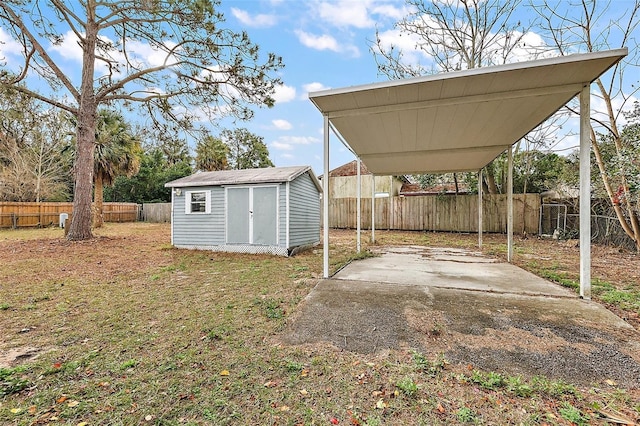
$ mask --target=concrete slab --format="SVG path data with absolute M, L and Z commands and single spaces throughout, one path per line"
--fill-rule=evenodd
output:
M 513 265 L 483 256 L 479 253 L 461 249 L 420 247 L 416 246 L 407 246 L 403 247 L 389 247 L 377 249 L 379 256 L 352 263 L 334 275 L 333 279 L 339 279 L 404 284 L 422 284 L 433 287 L 455 288 L 491 292 L 542 295 L 576 298 L 576 294 Z
M 410 247 L 384 249 L 381 256 L 351 263 L 332 279 L 320 281 L 303 303 L 281 339 L 287 344 L 331 344 L 340 349 L 363 353 L 372 353 L 389 349 L 411 348 L 435 355 L 443 354 L 449 362 L 507 374 L 528 376 L 539 375 L 587 384 L 612 380 L 625 387 L 640 387 L 640 333 L 602 306 L 594 302 L 580 299 L 565 289 L 534 276 L 512 265 L 497 262 L 474 253 L 456 250 Z

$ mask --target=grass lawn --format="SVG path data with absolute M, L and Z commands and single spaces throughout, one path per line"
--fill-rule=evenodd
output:
M 290 258 L 180 250 L 170 247 L 170 227 L 166 224 L 106 224 L 92 241 L 68 243 L 59 229 L 0 231 L 0 354 L 14 350 L 25 356 L 0 369 L 0 424 L 129 425 L 334 425 L 505 424 L 539 425 L 606 424 L 616 417 L 630 425 L 640 417 L 640 389 L 624 389 L 612 382 L 605 387 L 586 388 L 541 377 L 514 377 L 477 369 L 472 365 L 451 365 L 443 356 L 433 358 L 402 348 L 372 355 L 344 352 L 327 345 L 295 347 L 281 344 L 278 337 L 322 273 L 322 249 L 311 250 Z M 640 308 L 640 281 L 637 255 L 606 248 L 594 248 L 594 296 L 636 326 Z M 533 238 L 517 241 L 516 261 L 520 266 L 567 286 L 576 287 L 578 269 L 575 242 L 541 241 Z M 377 231 L 378 244 L 417 244 L 473 247 L 476 235 Z M 332 269 L 337 268 L 356 255 L 354 232 L 332 231 Z M 505 236 L 485 236 L 484 252 L 503 258 L 506 247 Z

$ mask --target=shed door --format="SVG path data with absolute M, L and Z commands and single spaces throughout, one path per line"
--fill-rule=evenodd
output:
M 227 188 L 227 242 L 230 243 L 246 244 L 250 243 L 250 238 L 249 225 L 250 219 L 249 188 Z
M 235 244 L 277 245 L 277 186 L 268 187 L 227 188 L 227 242 Z
M 252 228 L 253 234 L 252 244 L 269 245 L 277 245 L 277 187 L 256 187 L 252 189 L 253 195 L 253 212 L 252 216 L 253 220 Z

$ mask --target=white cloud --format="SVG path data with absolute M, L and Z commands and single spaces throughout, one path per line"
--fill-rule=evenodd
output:
M 342 0 L 335 2 L 323 2 L 317 5 L 317 10 L 320 18 L 336 26 L 341 27 L 371 28 L 375 25 L 375 21 L 369 16 L 368 9 L 371 1 L 365 1 Z
M 231 8 L 232 14 L 243 24 L 249 27 L 262 28 L 266 28 L 274 26 L 277 22 L 277 18 L 275 15 L 263 14 L 259 14 L 252 16 L 247 12 L 243 10 L 235 8 Z
M 20 55 L 22 51 L 22 46 L 17 42 L 2 28 L 0 28 L 0 59 L 6 59 L 5 57 L 6 55 L 15 56 Z
M 333 36 L 326 34 L 320 35 L 316 35 L 300 30 L 295 31 L 299 41 L 305 46 L 317 50 L 328 50 L 340 53 L 349 53 L 354 57 L 360 57 L 360 50 L 354 45 L 347 43 L 339 43 Z
M 404 7 L 399 8 L 392 4 L 383 4 L 379 5 L 374 5 L 371 10 L 372 13 L 378 15 L 383 18 L 388 18 L 392 20 L 397 21 L 401 19 L 409 14 L 409 8 L 402 6 Z
M 289 121 L 282 119 L 274 119 L 276 120 L 272 120 L 272 123 L 276 129 L 281 130 L 290 130 L 294 127 L 292 125 Z
M 58 44 L 53 44 L 50 46 L 50 50 L 55 52 L 64 58 L 81 63 L 82 61 L 82 49 L 78 43 L 78 39 L 73 31 L 69 30 L 62 37 L 62 41 Z
M 113 46 L 114 42 L 105 36 L 100 36 L 101 40 L 108 49 L 100 48 L 97 49 L 99 56 L 109 58 L 115 64 L 124 64 L 128 61 L 135 67 L 141 68 L 159 66 L 166 62 L 169 66 L 177 61 L 172 57 L 168 57 L 165 51 L 158 49 L 147 43 L 136 40 L 128 40 L 126 44 L 127 52 L 127 58 L 120 51 L 114 48 L 109 48 L 109 46 Z M 51 44 L 50 50 L 57 53 L 64 59 L 82 64 L 82 51 L 75 33 L 70 30 L 63 34 L 62 41 L 58 44 Z M 107 75 L 110 71 L 108 66 L 104 61 L 98 60 L 96 63 L 96 71 L 97 75 Z M 167 41 L 163 44 L 169 48 L 175 47 L 176 43 L 171 41 Z M 122 74 L 122 72 L 112 71 L 116 75 Z
M 402 60 L 404 64 L 411 65 L 416 65 L 420 63 L 425 59 L 429 59 L 423 50 L 417 48 L 417 43 L 423 39 L 415 34 L 409 34 L 401 32 L 400 30 L 393 29 L 379 33 L 380 44 L 387 52 L 392 46 L 403 53 Z
M 336 39 L 329 35 L 321 35 L 319 36 L 311 34 L 301 30 L 296 30 L 295 32 L 298 37 L 298 39 L 304 46 L 312 48 L 318 50 L 329 50 L 337 52 L 341 50 Z
M 296 145 L 308 145 L 322 142 L 318 138 L 305 136 L 283 136 L 278 139 L 284 142 Z
M 273 141 L 270 145 L 274 150 L 285 151 L 291 151 L 295 150 L 297 146 L 306 146 L 320 143 L 321 141 L 319 138 L 307 136 L 280 136 L 277 140 Z
M 296 98 L 296 88 L 289 86 L 283 84 L 275 87 L 275 92 L 273 96 L 277 104 L 278 103 L 284 103 L 292 101 Z
M 275 141 L 271 143 L 271 147 L 275 150 L 285 151 L 289 151 L 294 150 L 294 146 L 292 144 L 276 141 Z
M 308 93 L 313 92 L 321 91 L 330 89 L 330 87 L 326 86 L 321 83 L 317 82 L 314 82 L 303 85 L 304 90 Z
M 389 1 L 369 0 L 334 0 L 330 1 L 323 1 L 311 4 L 313 16 L 322 20 L 326 23 L 339 28 L 347 28 L 354 27 L 360 29 L 372 28 L 383 21 L 396 21 L 408 15 L 412 8 L 393 0 Z
M 311 82 L 313 83 L 304 84 L 303 86 L 304 92 L 299 99 L 304 100 L 308 100 L 309 93 L 321 91 L 330 89 L 330 87 L 326 86 L 321 83 L 317 82 Z
M 165 51 L 155 48 L 147 43 L 142 42 L 135 40 L 131 40 L 127 42 L 127 52 L 131 58 L 131 54 L 140 61 L 141 65 L 152 66 L 162 66 L 165 62 L 169 65 L 176 63 L 177 60 L 173 57 L 167 58 L 167 54 Z M 176 46 L 176 43 L 169 41 L 165 41 L 163 44 L 168 48 L 172 48 Z

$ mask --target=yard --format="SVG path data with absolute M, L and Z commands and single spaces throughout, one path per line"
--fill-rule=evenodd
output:
M 278 338 L 322 273 L 322 248 L 288 258 L 181 250 L 171 248 L 169 224 L 130 223 L 106 225 L 92 241 L 68 243 L 58 228 L 0 232 L 0 424 L 124 424 L 202 425 L 207 424 L 349 425 L 418 424 L 612 424 L 634 424 L 640 417 L 640 389 L 625 389 L 610 380 L 588 388 L 543 377 L 514 377 L 465 365 L 449 364 L 443 356 L 432 358 L 405 348 L 368 355 L 345 352 L 329 345 L 287 346 Z M 606 247 L 593 247 L 593 296 L 640 331 L 640 269 L 637 255 Z M 577 287 L 579 252 L 575 241 L 545 241 L 516 238 L 516 264 L 568 287 Z M 477 235 L 376 231 L 378 244 L 416 244 L 436 246 L 474 247 Z M 355 232 L 332 231 L 332 269 L 355 257 Z M 506 236 L 486 235 L 484 241 L 484 253 L 505 257 Z

